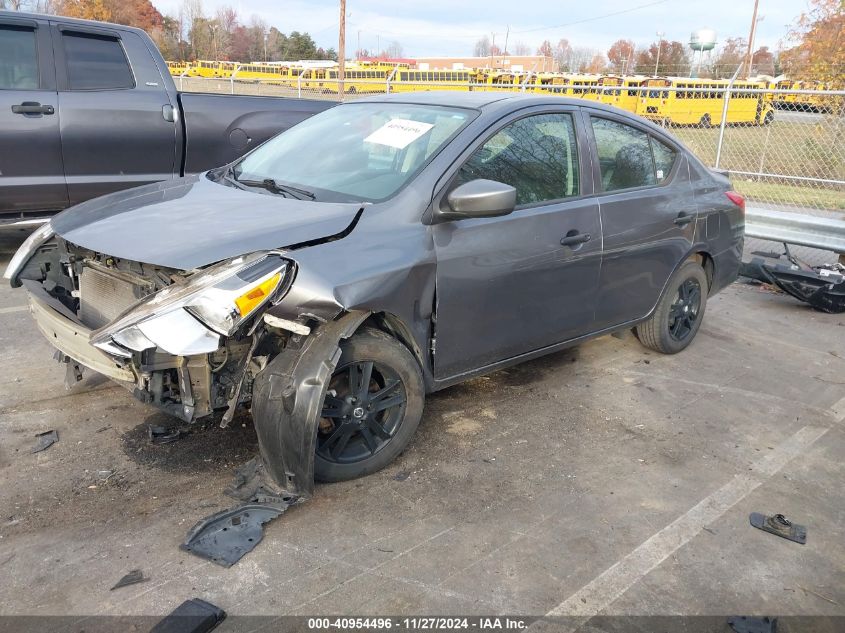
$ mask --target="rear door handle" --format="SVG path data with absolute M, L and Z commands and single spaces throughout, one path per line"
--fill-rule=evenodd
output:
M 694 220 L 694 216 L 682 212 L 678 214 L 673 223 L 679 226 L 684 226 L 688 224 Z
M 13 113 L 18 114 L 40 114 L 51 115 L 56 111 L 52 105 L 42 105 L 36 102 L 24 102 L 22 103 L 11 107 Z
M 560 244 L 566 246 L 571 246 L 581 244 L 586 242 L 591 239 L 591 235 L 586 233 L 582 234 L 575 231 L 570 231 L 567 235 L 560 240 Z

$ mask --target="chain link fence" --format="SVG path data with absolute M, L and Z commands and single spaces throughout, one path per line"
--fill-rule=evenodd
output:
M 605 84 L 600 77 L 589 83 L 558 83 L 557 79 L 532 74 L 500 77 L 513 83 L 479 83 L 405 82 L 357 79 L 344 82 L 342 101 L 349 101 L 369 95 L 437 90 L 460 91 L 501 91 L 573 97 L 609 104 L 648 118 L 681 140 L 709 167 L 727 172 L 736 190 L 745 196 L 749 207 L 845 219 L 845 91 L 763 89 L 751 82 L 737 81 L 729 86 L 708 80 L 680 79 L 616 78 Z M 178 88 L 184 91 L 338 100 L 340 92 L 337 79 L 298 78 L 279 80 L 240 79 L 236 77 L 217 79 L 184 76 L 175 78 Z M 836 254 L 797 246 L 791 251 L 812 264 L 836 262 Z M 782 251 L 781 245 L 748 239 L 748 251 Z

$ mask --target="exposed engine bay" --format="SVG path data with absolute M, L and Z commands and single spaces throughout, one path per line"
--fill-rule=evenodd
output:
M 136 398 L 189 422 L 208 415 L 215 410 L 230 407 L 224 418 L 224 424 L 230 420 L 237 405 L 251 400 L 253 379 L 286 344 L 291 332 L 265 324 L 261 318 L 251 318 L 229 333 L 208 331 L 208 338 L 216 341 L 200 353 L 176 354 L 148 341 L 140 350 L 121 344 L 120 332 L 110 342 L 97 345 L 122 374 L 110 376 L 131 390 Z M 201 270 L 183 271 L 121 259 L 79 247 L 57 236 L 40 246 L 20 273 L 19 278 L 29 291 L 32 302 L 45 304 L 79 326 L 80 334 L 89 332 L 92 342 L 112 325 L 126 319 L 138 307 L 155 300 L 156 293 L 175 295 L 190 286 Z M 70 380 L 81 378 L 82 359 L 73 355 L 73 350 L 60 347 L 56 358 L 68 364 Z M 161 340 L 167 345 L 168 336 L 179 335 L 180 322 L 164 322 Z M 196 321 L 192 326 L 206 327 L 183 309 L 179 317 Z M 54 331 L 51 339 L 56 343 L 60 337 Z M 40 328 L 46 329 L 33 309 Z M 79 341 L 90 348 L 89 340 Z

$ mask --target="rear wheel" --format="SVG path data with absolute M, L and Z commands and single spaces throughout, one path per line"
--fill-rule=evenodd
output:
M 706 128 L 710 128 L 712 124 L 712 122 L 709 114 L 704 114 L 701 118 L 699 123 L 700 127 Z
M 689 261 L 682 265 L 671 278 L 667 290 L 650 318 L 635 328 L 636 336 L 644 346 L 665 354 L 679 353 L 691 343 L 700 327 L 705 312 L 707 293 L 709 288 L 706 273 L 697 262 Z
M 366 328 L 341 344 L 342 354 L 328 387 L 318 428 L 315 461 L 315 477 L 322 481 L 341 481 L 355 478 L 380 470 L 390 463 L 408 446 L 421 418 L 424 399 L 424 386 L 419 365 L 407 348 L 394 338 L 378 330 Z

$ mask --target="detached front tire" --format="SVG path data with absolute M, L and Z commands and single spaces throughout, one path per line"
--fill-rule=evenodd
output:
M 703 320 L 709 287 L 706 273 L 697 262 L 689 261 L 681 266 L 670 279 L 667 289 L 650 318 L 634 328 L 637 337 L 644 346 L 664 354 L 674 354 L 683 350 L 692 342 Z
M 327 482 L 343 481 L 363 476 L 384 468 L 403 452 L 410 442 L 420 422 L 424 401 L 424 384 L 419 364 L 407 348 L 394 338 L 376 329 L 364 328 L 341 344 L 341 357 L 330 380 L 318 425 L 314 471 L 316 479 Z

